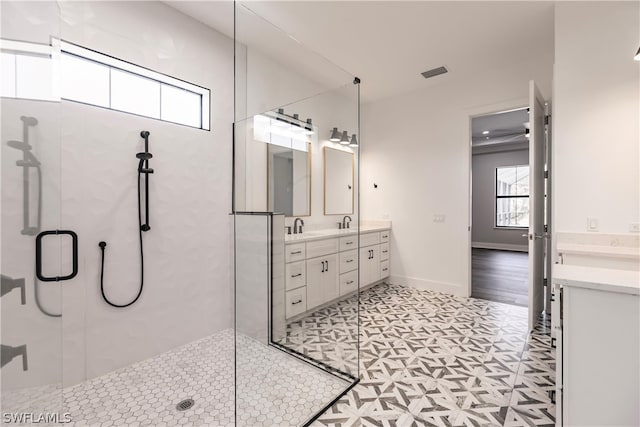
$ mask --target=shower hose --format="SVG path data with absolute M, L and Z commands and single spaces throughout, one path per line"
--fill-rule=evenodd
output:
M 105 302 L 110 305 L 117 308 L 124 308 L 133 305 L 140 297 L 142 293 L 144 285 L 144 255 L 142 234 L 143 230 L 141 207 L 141 180 L 143 160 L 140 160 L 138 171 L 137 187 L 138 203 L 138 228 L 140 252 L 140 281 L 138 293 L 133 300 L 125 304 L 117 304 L 109 300 L 105 293 L 104 286 L 104 266 L 106 242 L 102 241 L 98 243 L 101 250 L 101 260 L 100 287 L 102 296 Z

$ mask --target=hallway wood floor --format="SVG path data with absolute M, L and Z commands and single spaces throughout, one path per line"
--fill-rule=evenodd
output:
M 472 297 L 493 301 L 522 306 L 527 306 L 528 300 L 528 254 L 523 252 L 508 251 L 472 248 Z

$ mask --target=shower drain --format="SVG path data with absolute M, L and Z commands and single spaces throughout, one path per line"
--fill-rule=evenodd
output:
M 193 399 L 185 399 L 180 402 L 176 405 L 176 409 L 179 411 L 185 411 L 193 407 L 195 403 Z

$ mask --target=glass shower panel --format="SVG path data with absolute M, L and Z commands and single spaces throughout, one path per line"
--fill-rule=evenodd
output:
M 59 37 L 59 10 L 57 2 L 19 2 L 3 1 L 0 5 L 2 18 L 0 48 L 2 52 L 1 145 L 1 275 L 1 410 L 3 423 L 51 425 L 70 421 L 62 403 L 62 290 L 69 282 L 61 280 L 73 270 L 71 239 L 59 231 L 61 218 L 60 151 L 61 147 L 60 108 L 57 71 L 60 57 L 54 41 Z M 36 258 L 36 248 L 40 248 L 40 256 Z
M 235 326 L 236 406 L 236 426 L 278 425 L 308 425 L 358 381 L 359 228 L 358 201 L 359 80 L 309 50 L 256 14 L 246 4 L 236 3 L 236 51 L 234 149 Z M 343 143 L 330 141 L 334 127 L 345 137 Z

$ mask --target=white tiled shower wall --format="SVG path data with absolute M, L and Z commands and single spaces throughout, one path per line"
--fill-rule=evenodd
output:
M 45 9 L 41 3 L 20 3 L 15 6 L 29 22 L 30 33 L 21 39 L 45 43 L 51 35 L 211 89 L 211 132 L 66 101 L 59 104 L 10 100 L 3 104 L 3 123 L 16 123 L 15 129 L 3 128 L 3 139 L 22 139 L 19 115 L 37 116 L 40 122 L 32 131 L 32 142 L 45 171 L 43 228 L 73 229 L 79 236 L 79 274 L 74 280 L 43 285 L 42 302 L 50 311 L 63 313 L 62 320 L 43 317 L 32 301 L 33 283 L 28 279 L 28 315 L 25 321 L 11 322 L 14 328 L 43 332 L 29 342 L 29 359 L 35 383 L 63 381 L 68 386 L 155 355 L 232 326 L 231 229 L 231 174 L 233 103 L 233 42 L 224 36 L 162 4 L 154 2 L 63 2 Z M 99 240 L 108 241 L 105 275 L 106 292 L 113 301 L 122 303 L 135 297 L 139 283 L 139 260 L 136 187 L 137 167 L 136 153 L 143 150 L 140 130 L 150 130 L 151 167 L 156 171 L 150 178 L 150 231 L 145 234 L 145 288 L 139 301 L 130 308 L 114 309 L 101 300 L 99 284 L 100 262 Z M 63 247 L 61 271 L 70 270 L 70 260 Z M 19 172 L 13 157 L 7 160 L 7 172 Z M 26 253 L 31 253 L 32 238 L 24 238 Z M 38 366 L 46 366 L 50 374 L 37 373 Z M 59 29 L 52 15 L 60 11 Z M 26 334 L 14 338 L 28 342 Z M 17 220 L 14 228 L 22 226 Z
M 231 174 L 233 103 L 233 44 L 230 39 L 160 3 L 152 2 L 65 2 L 60 4 L 62 19 L 61 38 L 211 89 L 211 132 L 69 102 L 63 103 L 62 150 L 62 225 L 77 230 L 80 237 L 81 268 L 78 277 L 64 286 L 63 311 L 64 383 L 70 384 L 108 372 L 232 326 L 231 236 Z M 99 291 L 100 254 L 97 244 L 101 239 L 108 242 L 105 270 L 105 287 L 111 299 L 122 302 L 135 296 L 139 280 L 138 235 L 137 231 L 136 154 L 143 146 L 139 131 L 150 130 L 150 150 L 154 156 L 149 165 L 156 171 L 150 178 L 150 231 L 145 234 L 145 289 L 138 303 L 127 309 L 115 309 L 102 302 Z

